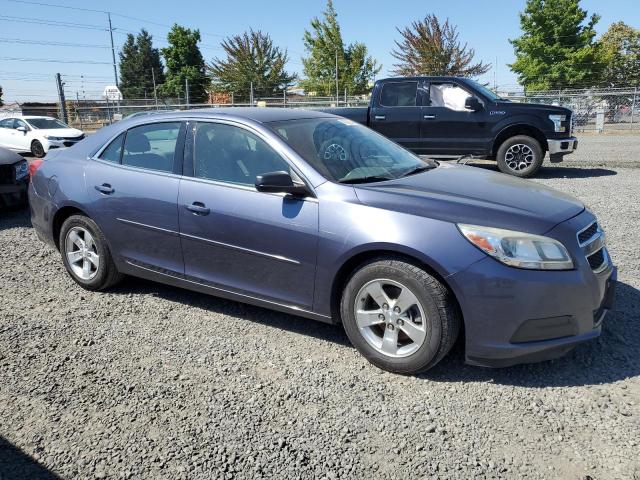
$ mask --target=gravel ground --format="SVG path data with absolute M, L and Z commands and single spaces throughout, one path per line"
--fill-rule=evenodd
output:
M 64 271 L 58 254 L 37 241 L 26 212 L 0 213 L 0 478 L 319 478 L 491 478 L 640 479 L 640 308 L 640 264 L 637 238 L 640 213 L 640 169 L 566 168 L 544 169 L 539 181 L 580 197 L 599 215 L 619 271 L 618 312 L 608 318 L 601 337 L 557 361 L 495 370 L 465 366 L 460 345 L 433 371 L 415 378 L 387 374 L 369 365 L 349 344 L 340 328 L 132 278 L 108 293 L 89 293 L 76 286 Z

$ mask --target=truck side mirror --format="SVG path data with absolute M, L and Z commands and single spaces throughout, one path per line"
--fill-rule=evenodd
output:
M 465 108 L 472 111 L 477 111 L 482 109 L 482 105 L 478 98 L 474 96 L 470 96 L 466 98 L 465 103 Z

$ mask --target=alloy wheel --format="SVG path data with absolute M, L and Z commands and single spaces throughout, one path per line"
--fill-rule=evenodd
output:
M 427 336 L 426 325 L 426 319 L 423 307 L 414 293 L 407 287 L 399 282 L 387 279 L 376 279 L 365 284 L 357 294 L 354 309 L 356 323 L 363 337 L 371 347 L 381 354 L 396 358 L 406 357 L 416 352 L 424 343 Z
M 515 144 L 510 147 L 505 154 L 505 163 L 512 171 L 521 171 L 530 167 L 534 161 L 534 152 L 528 145 L 522 144 Z
M 87 229 L 77 226 L 70 229 L 65 240 L 65 252 L 70 268 L 77 277 L 83 280 L 90 280 L 94 278 L 98 271 L 100 263 L 100 258 L 93 237 Z

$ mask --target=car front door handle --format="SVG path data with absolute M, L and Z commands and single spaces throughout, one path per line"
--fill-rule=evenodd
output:
M 383 121 L 386 120 L 386 116 L 384 115 L 376 115 L 374 116 L 375 120 L 379 121 Z
M 436 117 L 436 115 L 434 114 L 428 114 L 423 116 L 424 119 L 435 119 Z
M 189 205 L 185 205 L 185 208 L 195 214 L 200 215 L 207 215 L 210 213 L 210 209 L 200 202 L 194 202 L 193 204 Z
M 114 190 L 110 184 L 104 183 L 105 184 L 95 186 L 95 189 L 100 192 L 107 195 L 111 194 L 115 191 Z

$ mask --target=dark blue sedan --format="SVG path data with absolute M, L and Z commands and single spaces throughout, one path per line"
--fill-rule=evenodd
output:
M 104 290 L 127 274 L 324 321 L 342 324 L 354 346 L 375 365 L 394 372 L 413 373 L 431 368 L 447 354 L 464 327 L 467 362 L 478 365 L 501 366 L 553 358 L 600 334 L 602 320 L 612 307 L 616 274 L 606 249 L 604 234 L 593 214 L 574 198 L 540 185 L 482 169 L 423 160 L 369 129 L 343 118 L 312 111 L 250 108 L 173 112 L 129 119 L 102 130 L 70 149 L 50 154 L 34 175 L 29 191 L 33 224 L 39 237 L 59 250 L 70 277 L 87 290 Z

